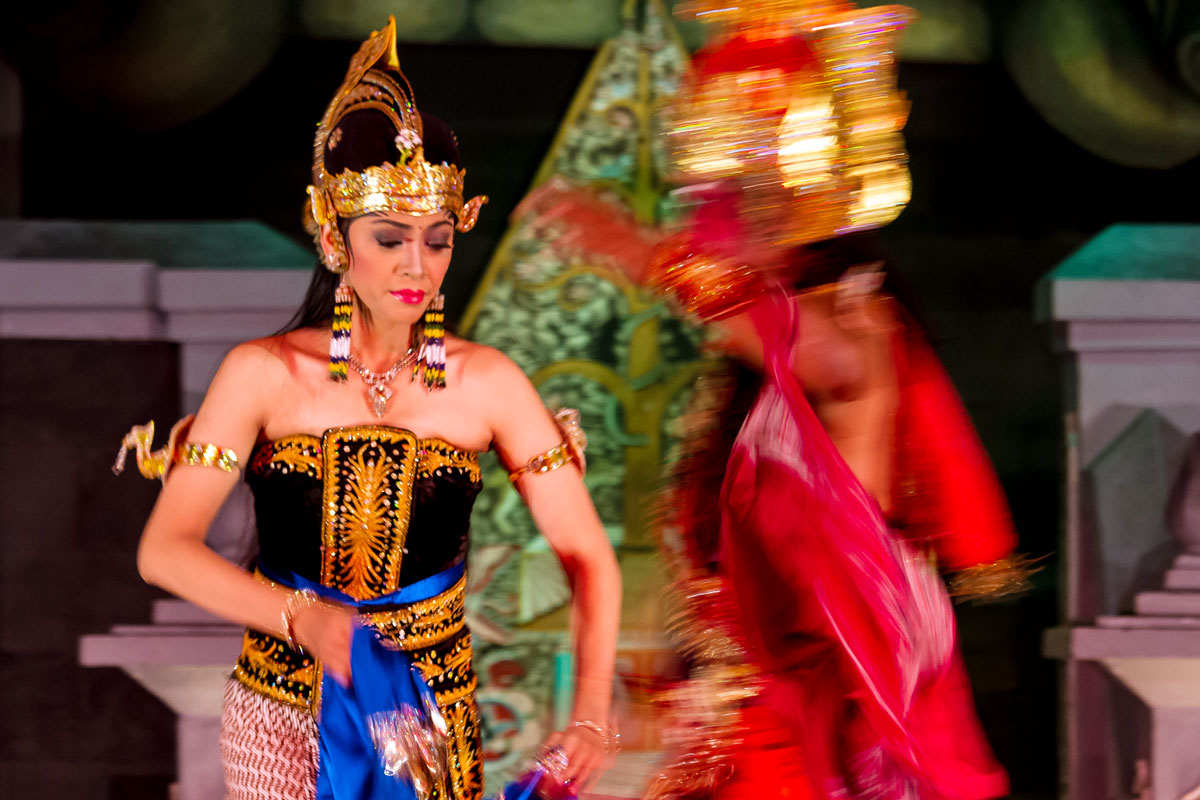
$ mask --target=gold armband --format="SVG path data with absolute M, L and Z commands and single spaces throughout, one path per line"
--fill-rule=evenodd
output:
M 552 471 L 572 462 L 576 462 L 582 474 L 586 471 L 586 463 L 584 455 L 587 444 L 586 436 L 581 426 L 578 410 L 565 408 L 555 413 L 554 420 L 563 437 L 563 441 L 553 448 L 532 458 L 524 465 L 509 472 L 509 479 L 513 484 L 524 474 L 541 474 Z
M 124 438 L 112 469 L 115 474 L 120 474 L 124 469 L 128 451 L 134 450 L 140 473 L 147 478 L 164 480 L 174 464 L 214 467 L 226 472 L 233 472 L 239 469 L 239 459 L 233 450 L 212 444 L 180 442 L 189 433 L 195 415 L 188 415 L 176 423 L 171 429 L 167 444 L 159 450 L 151 450 L 156 425 L 152 421 L 144 425 L 134 426 Z

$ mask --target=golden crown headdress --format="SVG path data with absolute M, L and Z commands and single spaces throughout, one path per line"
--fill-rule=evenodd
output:
M 668 139 L 676 167 L 685 183 L 734 180 L 744 189 L 746 215 L 758 218 L 771 244 L 790 246 L 823 240 L 841 234 L 883 226 L 892 221 L 909 202 L 911 188 L 902 131 L 909 105 L 896 86 L 896 45 L 900 32 L 916 15 L 907 7 L 892 5 L 859 9 L 844 0 L 689 0 L 678 9 L 720 26 L 713 42 L 697 53 L 681 95 L 674 101 Z
M 314 144 L 313 183 L 308 189 L 314 235 L 326 224 L 336 224 L 337 217 L 348 218 L 379 211 L 395 211 L 419 216 L 444 212 L 455 215 L 458 231 L 467 232 L 474 226 L 486 197 L 480 195 L 465 202 L 463 192 L 465 171 L 449 163 L 433 164 L 425 159 L 422 138 L 424 134 L 422 120 L 414 102 L 411 86 L 400 70 L 397 52 L 395 19 L 391 15 L 384 29 L 372 33 L 352 58 L 347 73 L 318 126 Z M 336 148 L 342 135 L 341 122 L 350 112 L 371 109 L 384 114 L 396 128 L 396 161 L 368 167 L 360 172 L 347 169 L 333 176 L 326 171 L 325 156 L 328 148 Z
M 718 318 L 738 311 L 765 291 L 761 272 L 786 265 L 790 248 L 888 224 L 904 209 L 912 191 L 902 133 L 909 105 L 896 86 L 896 42 L 914 13 L 901 5 L 859 9 L 844 0 L 687 0 L 676 12 L 719 24 L 712 42 L 696 53 L 679 95 L 670 102 L 667 141 L 680 188 L 677 197 L 695 206 L 691 228 L 668 238 L 657 250 L 647 270 L 648 281 L 672 293 L 685 308 L 706 318 Z M 757 254 L 754 265 L 745 257 L 749 250 Z

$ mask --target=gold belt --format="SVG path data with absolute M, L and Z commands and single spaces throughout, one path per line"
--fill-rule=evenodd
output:
M 434 690 L 439 706 L 448 706 L 471 694 L 475 687 L 475 677 L 471 667 L 471 640 L 465 625 L 465 593 L 466 579 L 465 574 L 453 587 L 433 597 L 393 609 L 362 614 L 363 622 L 378 631 L 385 646 L 413 653 L 414 662 Z M 247 629 L 244 635 L 242 649 L 233 673 L 237 680 L 253 690 L 280 702 L 311 711 L 319 706 L 320 662 L 274 635 Z

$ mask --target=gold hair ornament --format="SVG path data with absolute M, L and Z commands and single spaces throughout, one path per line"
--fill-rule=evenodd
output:
M 860 9 L 845 0 L 762 0 L 752 3 L 721 0 L 683 0 L 675 11 L 718 25 L 710 43 L 696 53 L 681 88 L 666 108 L 665 140 L 673 168 L 677 199 L 696 207 L 689 226 L 660 243 L 646 270 L 646 283 L 672 294 L 686 310 L 710 321 L 737 313 L 762 295 L 770 281 L 758 274 L 787 267 L 791 249 L 845 234 L 882 227 L 896 218 L 910 200 L 911 183 L 902 133 L 909 104 L 896 85 L 896 52 L 900 34 L 916 14 L 898 4 Z M 727 233 L 711 236 L 710 221 L 737 220 Z
M 473 228 L 486 197 L 479 196 L 463 203 L 464 171 L 447 164 L 435 165 L 425 161 L 423 147 L 417 147 L 410 159 L 398 164 L 386 163 L 357 172 L 348 170 L 326 179 L 326 188 L 336 216 L 350 218 L 380 211 L 393 211 L 421 216 L 445 212 L 457 217 L 457 230 L 465 232 Z
M 347 73 L 318 126 L 314 144 L 313 184 L 308 187 L 306 226 L 318 241 L 319 251 L 324 254 L 319 238 L 323 227 L 330 226 L 335 251 L 324 260 L 331 271 L 342 272 L 347 268 L 345 245 L 337 231 L 337 218 L 350 218 L 374 212 L 391 211 L 421 216 L 439 213 L 454 214 L 458 231 L 471 231 L 487 198 L 481 195 L 464 202 L 463 191 L 465 171 L 447 163 L 433 164 L 426 161 L 422 144 L 423 124 L 412 98 L 412 88 L 400 70 L 396 46 L 395 18 L 391 16 L 383 30 L 373 32 L 353 56 Z M 348 169 L 337 175 L 327 175 L 324 156 L 328 145 L 336 147 L 343 134 L 338 125 L 349 112 L 371 108 L 387 116 L 396 129 L 397 159 L 357 172 Z
M 718 24 L 712 43 L 698 53 L 680 95 L 671 102 L 667 140 L 675 166 L 684 184 L 736 181 L 743 190 L 742 210 L 762 244 L 789 247 L 887 225 L 906 207 L 911 191 L 905 146 L 900 132 L 907 120 L 908 102 L 896 86 L 896 51 L 900 33 L 916 14 L 899 4 L 859 9 L 844 0 L 766 0 L 732 3 L 721 0 L 688 0 L 676 12 Z

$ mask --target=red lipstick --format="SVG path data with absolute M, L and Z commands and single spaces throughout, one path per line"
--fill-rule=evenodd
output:
M 391 295 L 405 303 L 414 305 L 419 304 L 424 300 L 425 292 L 421 290 L 404 289 L 390 292 Z

